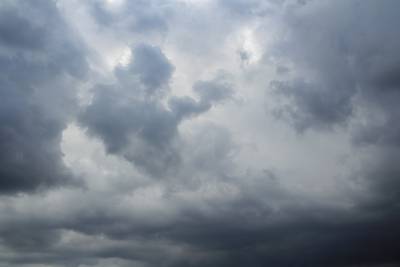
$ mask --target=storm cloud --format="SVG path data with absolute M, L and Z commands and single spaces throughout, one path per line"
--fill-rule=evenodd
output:
M 158 1 L 90 0 L 41 0 L 33 2 L 7 0 L 0 4 L 0 211 L 0 266 L 102 267 L 257 266 L 395 266 L 400 264 L 398 249 L 400 214 L 400 127 L 397 122 L 400 115 L 400 70 L 398 1 L 323 0 L 215 1 L 189 0 Z
M 74 89 L 68 87 L 73 86 L 69 80 L 73 79 L 78 80 L 82 79 L 87 71 L 87 65 L 82 48 L 62 19 L 54 3 L 47 1 L 39 1 L 34 5 L 20 1 L 6 1 L 0 5 L 1 20 L 0 25 L 0 63 L 1 67 L 0 84 L 1 107 L 0 154 L 1 161 L 0 170 L 0 190 L 1 194 L 29 191 L 60 184 L 66 184 L 76 180 L 64 166 L 62 160 L 62 153 L 59 146 L 62 131 L 70 114 L 62 114 L 73 107 Z M 54 103 L 45 103 L 49 101 Z
M 199 96 L 199 101 L 189 97 L 178 97 L 172 96 L 167 106 L 162 103 L 164 99 L 162 91 L 166 91 L 174 68 L 159 48 L 142 44 L 132 49 L 132 61 L 125 67 L 115 69 L 117 82 L 109 87 L 100 85 L 95 91 L 93 101 L 83 112 L 80 117 L 81 124 L 88 127 L 89 133 L 101 137 L 105 144 L 108 152 L 120 155 L 138 166 L 153 175 L 160 176 L 165 172 L 179 164 L 180 158 L 178 147 L 178 126 L 185 117 L 198 115 L 210 109 L 214 103 L 229 97 L 231 89 L 224 84 L 220 84 L 216 81 L 207 81 L 197 82 L 194 86 L 194 90 Z

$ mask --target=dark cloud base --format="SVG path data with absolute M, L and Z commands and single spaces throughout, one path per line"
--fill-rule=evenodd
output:
M 57 9 L 53 2 L 40 0 L 34 5 L 27 2 L 19 1 L 5 2 L 0 5 L 0 63 L 1 67 L 0 82 L 0 94 L 1 102 L 0 113 L 0 194 L 11 194 L 21 192 L 28 192 L 71 183 L 77 183 L 77 181 L 63 164 L 61 151 L 59 145 L 61 138 L 61 133 L 66 124 L 66 115 L 54 115 L 58 113 L 69 112 L 60 110 L 54 111 L 47 108 L 45 103 L 49 99 L 41 99 L 40 95 L 49 90 L 60 91 L 59 95 L 62 99 L 54 100 L 64 106 L 68 106 L 74 104 L 66 102 L 73 91 L 63 92 L 63 87 L 58 88 L 58 83 L 63 81 L 65 75 L 70 75 L 80 80 L 87 68 L 86 63 L 82 56 L 83 52 L 58 13 Z

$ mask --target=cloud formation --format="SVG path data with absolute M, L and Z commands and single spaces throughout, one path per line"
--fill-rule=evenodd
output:
M 62 153 L 59 146 L 62 131 L 70 114 L 66 114 L 73 105 L 74 90 L 67 87 L 70 79 L 83 79 L 88 67 L 84 57 L 83 49 L 61 17 L 54 3 L 47 1 L 38 1 L 35 5 L 19 1 L 6 1 L 0 5 L 1 20 L 0 25 L 0 63 L 2 67 L 0 78 L 1 113 L 0 144 L 1 149 L 0 156 L 1 160 L 0 169 L 0 190 L 1 194 L 30 191 L 60 184 L 67 184 L 75 179 L 64 166 L 62 160 Z M 46 103 L 51 100 L 54 104 Z
M 199 101 L 189 97 L 179 97 L 173 96 L 169 99 L 167 107 L 164 103 L 164 91 L 168 90 L 170 77 L 174 68 L 158 47 L 141 44 L 132 49 L 132 61 L 125 67 L 118 67 L 115 71 L 117 78 L 116 83 L 110 86 L 100 86 L 96 89 L 92 102 L 81 114 L 80 121 L 83 126 L 87 126 L 89 133 L 100 138 L 104 141 L 108 152 L 122 156 L 150 174 L 160 177 L 179 163 L 180 159 L 178 144 L 178 126 L 184 118 L 195 116 L 207 111 L 216 103 L 230 96 L 231 89 L 220 81 L 199 81 L 194 86 L 194 90 L 199 96 Z
M 102 267 L 259 266 L 397 266 L 400 262 L 397 246 L 399 237 L 400 161 L 399 94 L 399 66 L 398 1 L 323 0 L 215 1 L 115 1 L 42 0 L 31 2 L 6 0 L 0 6 L 0 179 L 0 266 Z

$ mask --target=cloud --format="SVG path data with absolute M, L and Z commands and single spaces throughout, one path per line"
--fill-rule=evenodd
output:
M 1 20 L 0 25 L 0 62 L 2 69 L 0 76 L 0 95 L 2 100 L 0 122 L 1 120 L 0 137 L 0 193 L 7 194 L 18 192 L 28 192 L 57 185 L 70 183 L 75 180 L 62 162 L 62 153 L 59 146 L 62 131 L 65 126 L 67 116 L 63 113 L 67 111 L 63 107 L 73 106 L 72 95 L 64 88 L 68 84 L 65 77 L 69 76 L 75 79 L 82 79 L 87 69 L 87 64 L 83 57 L 82 49 L 72 33 L 64 23 L 53 2 L 47 1 L 38 1 L 34 6 L 28 3 L 17 1 L 10 2 L 6 1 L 0 5 Z M 60 98 L 52 100 L 58 107 L 46 102 L 55 94 Z
M 339 3 L 324 2 L 320 4 L 310 2 L 302 6 L 287 10 L 283 21 L 285 29 L 288 33 L 286 38 L 276 44 L 273 54 L 293 65 L 293 75 L 298 77 L 285 81 L 279 81 L 272 84 L 278 93 L 292 99 L 293 105 L 284 107 L 281 111 L 293 120 L 298 129 L 327 127 L 344 123 L 354 115 L 357 103 L 353 102 L 359 98 L 383 106 L 387 103 L 379 103 L 389 94 L 393 95 L 393 90 L 396 86 L 395 74 L 397 70 L 398 54 L 395 49 L 400 40 L 395 36 L 396 29 L 391 26 L 396 19 L 396 15 L 391 10 L 398 3 L 391 1 L 379 4 L 368 2 L 362 4 L 358 1 L 339 1 Z M 356 19 L 349 10 L 356 10 L 360 16 Z M 339 13 L 343 20 L 337 20 Z M 385 108 L 389 114 L 392 109 Z M 309 16 L 302 12 L 311 12 Z M 313 8 L 319 9 L 314 13 Z
M 123 31 L 127 30 L 127 32 L 143 34 L 146 35 L 156 33 L 165 33 L 168 29 L 168 25 L 167 21 L 169 5 L 157 0 L 155 1 L 142 1 L 142 0 L 133 2 L 127 1 L 120 1 L 120 4 L 113 8 L 112 3 L 111 5 L 105 1 L 99 1 L 96 0 L 88 2 L 88 7 L 96 22 L 102 26 L 106 26 L 119 29 Z
M 356 201 L 357 205 L 355 211 L 368 217 L 364 222 L 355 225 L 362 228 L 366 227 L 371 234 L 367 236 L 355 234 L 357 230 L 346 224 L 352 231 L 351 236 L 338 238 L 335 242 L 350 244 L 360 247 L 361 243 L 368 244 L 369 252 L 355 249 L 347 257 L 345 251 L 330 251 L 338 254 L 336 260 L 347 258 L 355 263 L 361 258 L 372 263 L 377 263 L 385 258 L 398 262 L 392 249 L 393 241 L 385 231 L 374 231 L 375 227 L 380 228 L 385 225 L 398 235 L 393 226 L 398 219 L 397 213 L 399 174 L 395 162 L 398 156 L 399 131 L 394 121 L 400 114 L 396 103 L 399 99 L 398 84 L 395 77 L 398 70 L 398 53 L 395 48 L 400 40 L 397 36 L 397 29 L 393 26 L 398 18 L 392 10 L 398 6 L 398 2 L 390 1 L 377 3 L 372 1 L 340 1 L 336 3 L 327 1 L 319 3 L 311 1 L 304 6 L 289 9 L 282 22 L 288 34 L 282 41 L 277 43 L 273 53 L 290 66 L 291 73 L 284 78 L 271 82 L 274 93 L 289 101 L 274 110 L 279 118 L 287 120 L 300 132 L 312 129 L 329 131 L 341 127 L 349 131 L 348 135 L 353 145 L 368 155 L 362 162 L 361 167 L 352 179 L 365 190 L 365 195 Z M 357 20 L 353 15 L 352 11 L 358 12 Z
M 344 89 L 342 93 L 336 92 L 342 89 L 335 87 L 336 91 L 331 88 L 325 88 L 321 85 L 317 85 L 312 83 L 308 83 L 302 80 L 294 80 L 289 82 L 284 82 L 274 81 L 271 85 L 276 90 L 277 94 L 282 95 L 287 99 L 290 99 L 293 103 L 285 106 L 275 112 L 278 118 L 289 119 L 297 130 L 301 132 L 309 128 L 325 129 L 337 124 L 345 124 L 353 111 L 350 100 L 352 96 Z
M 129 77 L 137 77 L 140 82 L 145 88 L 146 93 L 150 95 L 158 91 L 164 87 L 168 87 L 168 84 L 173 72 L 174 68 L 159 48 L 148 45 L 142 44 L 135 47 L 132 51 L 132 55 L 133 59 L 125 69 L 124 67 L 116 69 L 116 74 L 121 82 L 125 81 L 129 83 Z
M 394 165 L 390 164 L 389 155 L 395 155 L 399 138 L 399 132 L 394 121 L 400 113 L 396 103 L 399 99 L 398 86 L 395 76 L 398 70 L 399 54 L 395 48 L 400 42 L 393 23 L 398 18 L 392 10 L 398 6 L 398 2 L 390 1 L 383 3 L 351 1 L 340 1 L 336 3 L 325 2 L 321 4 L 310 2 L 304 6 L 290 11 L 286 18 L 285 24 L 288 28 L 289 38 L 277 44 L 277 53 L 293 65 L 293 71 L 298 78 L 275 81 L 272 84 L 276 93 L 290 99 L 290 104 L 281 107 L 277 113 L 282 117 L 290 119 L 296 128 L 301 130 L 310 129 L 330 128 L 338 125 L 351 127 L 351 137 L 353 144 L 360 146 L 371 146 L 375 147 L 371 161 L 376 161 L 381 164 L 373 164 L 375 171 L 382 175 L 374 175 L 376 180 L 371 190 L 378 190 L 378 184 L 397 183 L 393 176 L 397 176 Z M 367 167 L 361 175 L 368 177 L 371 168 Z M 349 10 L 356 10 L 359 16 L 356 20 Z M 306 16 L 302 12 L 310 12 L 315 8 L 319 11 Z M 339 13 L 342 19 L 338 21 Z
M 142 44 L 133 48 L 132 53 L 133 57 L 127 67 L 117 67 L 115 72 L 118 79 L 116 83 L 110 86 L 97 86 L 92 103 L 80 114 L 80 123 L 87 128 L 89 133 L 102 139 L 106 147 L 108 153 L 117 154 L 134 163 L 140 168 L 154 176 L 161 177 L 168 169 L 174 169 L 180 160 L 178 145 L 179 141 L 179 132 L 178 127 L 182 119 L 203 113 L 210 109 L 213 105 L 230 96 L 232 92 L 231 88 L 217 80 L 199 82 L 194 85 L 194 90 L 200 97 L 199 102 L 190 97 L 171 97 L 166 107 L 163 103 L 163 96 L 160 92 L 168 89 L 171 76 L 174 68 L 159 48 Z
M 397 119 L 400 114 L 398 80 L 399 47 L 397 1 L 300 1 L 296 0 L 244 1 L 115 1 L 41 0 L 32 2 L 7 0 L 0 4 L 0 226 L 0 266 L 102 267 L 251 266 L 397 266 L 400 261 L 397 246 L 399 238 L 399 130 Z M 237 58 L 247 42 L 257 50 L 257 59 Z M 274 117 L 265 108 L 266 103 L 272 107 Z M 123 54 L 125 61 L 115 65 Z M 103 61 L 114 63 L 106 67 Z

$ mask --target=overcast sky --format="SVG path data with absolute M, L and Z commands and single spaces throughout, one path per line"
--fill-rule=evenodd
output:
M 400 0 L 31 0 L 1 0 L 0 5 L 0 267 L 207 267 L 358 266 L 391 267 L 400 264 Z

